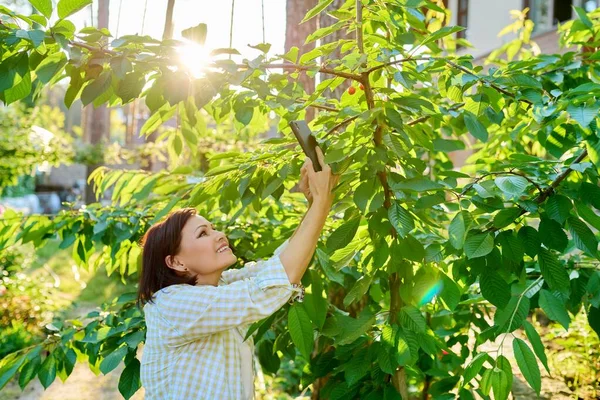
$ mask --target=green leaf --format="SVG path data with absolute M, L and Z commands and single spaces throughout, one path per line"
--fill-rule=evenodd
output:
M 486 369 L 482 375 L 482 377 L 479 384 L 479 388 L 485 396 L 488 396 L 490 390 L 492 386 L 492 374 L 493 370 L 491 369 Z
M 344 306 L 347 307 L 354 302 L 362 298 L 367 292 L 371 284 L 373 279 L 373 275 L 364 275 L 358 279 L 350 290 L 344 298 L 343 301 Z
M 523 375 L 530 385 L 536 392 L 539 397 L 541 389 L 541 375 L 534 354 L 524 341 L 515 337 L 513 341 L 513 348 L 516 361 Z
M 276 374 L 280 367 L 281 361 L 278 355 L 274 349 L 274 342 L 271 340 L 261 340 L 258 345 L 258 356 L 260 364 L 264 371 L 274 375 Z
M 290 62 L 295 64 L 297 61 L 298 57 L 299 49 L 297 46 L 293 46 L 287 53 L 282 56 L 282 58 Z
M 400 131 L 404 128 L 403 123 L 402 117 L 401 116 L 393 107 L 389 106 L 385 108 L 385 114 L 388 118 L 388 120 L 390 124 L 395 130 Z
M 315 270 L 310 269 L 311 279 L 311 293 L 306 293 L 303 303 L 304 308 L 312 321 L 320 331 L 323 327 L 326 319 L 327 311 L 327 298 L 324 296 L 322 280 L 320 274 Z
M 573 104 L 569 104 L 567 107 L 567 111 L 573 119 L 579 123 L 583 128 L 587 128 L 590 124 L 595 118 L 600 110 L 600 106 L 587 106 L 584 104 L 577 106 Z
M 531 257 L 535 257 L 538 253 L 541 246 L 541 242 L 538 233 L 536 229 L 530 226 L 523 226 L 519 231 L 517 236 L 519 240 L 523 243 L 525 253 Z
M 397 249 L 402 256 L 403 257 L 409 260 L 421 262 L 425 256 L 425 250 L 421 242 L 411 235 L 407 234 L 405 238 L 399 238 L 398 240 Z
M 33 7 L 34 7 L 43 15 L 47 18 L 49 19 L 51 16 L 53 8 L 52 7 L 52 1 L 50 0 L 29 0 Z
M 421 313 L 416 307 L 412 306 L 405 306 L 400 310 L 399 319 L 402 326 L 407 328 L 412 331 L 419 333 L 426 333 L 426 323 L 425 319 Z
M 580 85 L 575 88 L 568 91 L 567 94 L 569 97 L 572 96 L 588 94 L 596 92 L 600 92 L 600 84 L 592 82 L 588 82 Z
M 543 244 L 550 248 L 554 249 L 560 252 L 564 251 L 568 244 L 568 238 L 566 234 L 559 223 L 551 219 L 542 216 L 538 229 L 539 235 L 541 240 Z
M 466 234 L 472 222 L 472 218 L 469 213 L 469 212 L 465 210 L 461 210 L 453 219 L 450 224 L 448 229 L 449 239 L 452 246 L 457 249 L 462 249 L 465 241 Z
M 600 230 L 600 217 L 588 206 L 581 202 L 577 202 L 576 206 L 577 212 L 582 219 L 586 222 L 594 227 L 595 229 Z
M 573 6 L 573 7 L 577 14 L 579 18 L 583 23 L 586 27 L 591 28 L 589 29 L 593 28 L 593 24 L 583 8 L 575 6 Z
M 4 92 L 4 100 L 6 106 L 13 103 L 24 98 L 30 94 L 32 89 L 31 73 L 28 70 L 23 76 L 19 83 Z
M 235 116 L 237 120 L 241 123 L 245 125 L 248 125 L 252 119 L 254 111 L 254 108 L 250 106 L 242 106 L 244 107 L 240 107 L 235 110 Z
M 504 260 L 509 260 L 515 263 L 519 264 L 522 260 L 524 256 L 524 248 L 523 244 L 516 236 L 512 230 L 508 230 L 502 232 L 497 235 L 497 241 L 502 248 L 502 256 Z
M 28 31 L 24 30 L 17 30 L 15 34 L 17 38 L 22 38 L 30 41 L 33 43 L 34 47 L 37 47 L 44 41 L 45 37 L 45 32 L 41 30 L 30 30 Z
M 539 304 L 550 320 L 558 321 L 567 331 L 569 326 L 571 319 L 567 312 L 565 304 L 561 302 L 558 298 L 548 291 L 543 288 L 540 292 L 539 300 Z
M 302 23 L 309 20 L 318 14 L 326 8 L 334 1 L 332 0 L 321 0 L 317 5 L 307 12 L 301 22 Z
M 50 353 L 44 360 L 38 372 L 39 380 L 46 390 L 53 382 L 55 380 L 57 371 L 56 366 L 56 361 L 54 357 L 53 353 Z
M 573 208 L 573 205 L 570 199 L 564 196 L 560 195 L 552 195 L 546 202 L 546 211 L 550 217 L 555 220 L 562 225 L 566 220 L 570 213 Z
M 544 346 L 538 333 L 535 329 L 532 324 L 525 320 L 523 324 L 525 329 L 527 337 L 532 346 L 534 351 L 538 358 L 542 362 L 549 375 L 550 371 L 547 362 L 547 358 L 545 352 Z
M 512 387 L 513 379 L 512 367 L 509 360 L 503 355 L 498 355 L 495 367 L 500 370 L 504 372 L 506 377 L 506 387 L 509 392 Z M 493 382 L 492 387 L 493 389 Z
M 525 190 L 528 184 L 528 182 L 524 177 L 520 176 L 501 176 L 494 179 L 494 181 L 499 189 L 508 194 L 513 195 L 521 195 Z
M 172 140 L 170 142 L 173 152 L 178 156 L 182 155 L 181 154 L 183 144 L 180 135 L 176 134 L 171 136 Z
M 516 218 L 521 215 L 522 211 L 519 207 L 510 207 L 512 208 L 507 208 L 499 211 L 494 218 L 493 223 L 495 228 L 503 228 L 513 223 Z
M 416 192 L 431 191 L 440 190 L 445 188 L 445 186 L 441 184 L 428 179 L 422 178 L 411 178 L 413 179 L 402 180 L 404 181 L 395 182 L 389 185 L 395 190 L 407 190 Z
M 248 47 L 253 48 L 259 50 L 264 53 L 268 53 L 271 47 L 271 44 L 269 43 L 260 43 L 256 45 L 248 45 Z M 239 52 L 237 53 L 238 55 L 239 53 Z M 231 53 L 234 54 L 236 54 L 235 53 Z
M 408 233 L 414 229 L 415 225 L 412 217 L 407 210 L 406 210 L 396 201 L 394 201 L 388 210 L 388 217 L 393 226 L 401 237 L 405 237 Z
M 470 112 L 464 110 L 464 118 L 465 124 L 468 130 L 471 134 L 482 142 L 487 142 L 489 134 L 488 134 L 487 130 L 484 125 L 480 122 L 476 116 Z
M 493 250 L 494 246 L 494 240 L 491 234 L 487 233 L 480 233 L 469 236 L 466 240 L 464 246 L 465 253 L 468 258 L 473 258 L 480 257 L 484 256 L 488 254 Z
M 446 26 L 428 35 L 423 41 L 420 45 L 425 45 L 432 42 L 436 41 L 442 38 L 451 34 L 465 30 L 466 28 L 459 26 Z
M 37 356 L 25 364 L 19 373 L 19 385 L 23 390 L 31 380 L 36 377 L 39 370 L 41 364 L 41 360 L 40 356 Z
M 60 0 L 57 5 L 57 9 L 59 18 L 63 19 L 73 14 L 87 6 L 92 4 L 92 0 Z
M 140 363 L 137 358 L 133 358 L 126 366 L 120 376 L 118 386 L 119 392 L 123 395 L 125 399 L 130 399 L 141 386 L 140 373 Z
M 369 350 L 363 347 L 354 354 L 348 362 L 344 364 L 344 373 L 345 379 L 348 385 L 353 385 L 366 375 L 370 371 L 371 365 L 369 358 Z
M 62 51 L 58 51 L 45 58 L 38 66 L 36 70 L 36 74 L 39 80 L 43 83 L 47 83 L 58 73 L 62 70 L 67 63 L 67 57 Z
M 585 252 L 587 252 L 596 258 L 598 255 L 598 242 L 594 234 L 588 226 L 580 219 L 578 217 L 570 216 L 568 219 L 569 230 L 577 247 Z
M 600 308 L 598 307 L 590 307 L 588 313 L 588 322 L 590 326 L 597 334 L 600 338 Z
M 570 283 L 569 276 L 566 269 L 559 261 L 556 255 L 550 251 L 542 248 L 538 255 L 538 260 L 542 274 L 549 287 L 553 290 L 557 290 L 563 293 L 569 293 Z
M 504 333 L 504 332 L 509 333 L 521 326 L 522 322 L 526 319 L 530 306 L 530 300 L 524 294 L 517 296 L 511 296 L 507 306 L 501 310 L 497 310 L 494 321 L 494 325 L 498 327 L 497 334 Z
M 342 346 L 353 342 L 373 326 L 377 317 L 366 307 L 356 319 L 349 316 L 341 315 L 336 315 L 336 319 L 341 328 L 341 332 L 336 337 L 338 345 Z
M 361 216 L 352 219 L 344 223 L 335 230 L 327 239 L 326 246 L 330 254 L 331 253 L 342 248 L 349 244 L 355 236 L 361 221 Z
M 442 290 L 439 296 L 444 302 L 447 306 L 450 311 L 454 311 L 454 310 L 460 302 L 461 292 L 460 288 L 457 283 L 444 274 L 440 272 L 440 276 L 442 280 L 443 286 Z
M 94 80 L 84 88 L 81 94 L 81 100 L 84 106 L 92 103 L 95 99 L 99 97 L 104 93 L 111 87 L 112 79 L 112 71 L 106 70 L 101 73 L 99 77 Z
M 19 357 L 14 353 L 11 353 L 4 357 L 1 361 L 3 365 L 0 369 L 0 390 L 13 378 L 17 371 L 26 360 L 26 354 L 24 354 Z
M 510 286 L 496 271 L 487 269 L 480 275 L 480 287 L 482 296 L 500 309 L 506 307 L 511 297 Z
M 119 81 L 118 87 L 116 91 L 117 96 L 121 98 L 123 103 L 127 103 L 132 100 L 139 96 L 146 82 L 143 74 L 139 72 L 131 72 L 127 73 L 123 79 Z
M 314 340 L 311 320 L 306 312 L 299 303 L 296 303 L 290 307 L 288 314 L 288 327 L 292 340 L 306 360 L 310 360 L 310 356 L 314 346 Z
M 184 38 L 191 40 L 196 42 L 202 46 L 204 46 L 206 38 L 207 32 L 207 24 L 201 23 L 194 27 L 188 28 L 182 31 L 181 33 Z
M 494 395 L 494 400 L 506 400 L 510 392 L 511 388 L 509 384 L 509 379 L 505 371 L 496 367 L 492 371 L 491 382 Z
M 353 197 L 354 202 L 364 215 L 365 211 L 366 213 L 366 208 L 375 191 L 373 185 L 373 181 L 367 181 L 363 182 L 355 189 Z
M 210 52 L 210 56 L 212 57 L 224 54 L 240 55 L 239 51 L 233 48 L 218 48 L 216 49 L 215 49 Z M 249 47 L 253 47 L 255 46 L 251 46 Z
M 490 356 L 486 352 L 481 352 L 476 355 L 469 363 L 465 369 L 463 375 L 465 383 L 468 383 L 478 375 L 485 361 L 491 360 Z
M 117 349 L 113 351 L 107 356 L 103 359 L 100 365 L 100 371 L 105 375 L 115 369 L 125 357 L 128 351 L 128 346 L 122 346 Z

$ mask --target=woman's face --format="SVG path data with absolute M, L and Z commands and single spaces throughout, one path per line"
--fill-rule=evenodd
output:
M 179 253 L 172 258 L 167 256 L 166 261 L 168 266 L 181 272 L 198 276 L 197 282 L 208 280 L 216 282 L 220 276 L 222 271 L 234 264 L 237 260 L 231 249 L 228 248 L 220 252 L 216 251 L 221 247 L 229 243 L 224 233 L 213 229 L 213 225 L 203 217 L 195 215 L 188 219 L 182 230 L 182 235 Z M 216 280 L 210 278 L 216 277 Z

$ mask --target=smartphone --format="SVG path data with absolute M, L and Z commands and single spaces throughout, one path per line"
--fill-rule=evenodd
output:
M 316 151 L 316 147 L 320 147 L 317 142 L 312 132 L 304 120 L 290 121 L 290 126 L 293 132 L 301 146 L 304 152 L 312 161 L 314 170 L 318 172 L 322 170 Z

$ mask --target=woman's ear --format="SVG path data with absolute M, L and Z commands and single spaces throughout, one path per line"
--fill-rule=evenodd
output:
M 176 260 L 174 256 L 168 255 L 165 258 L 165 262 L 168 267 L 177 271 L 187 271 L 187 268 L 186 268 Z

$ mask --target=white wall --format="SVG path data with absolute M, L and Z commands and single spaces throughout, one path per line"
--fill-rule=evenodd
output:
M 475 57 L 488 53 L 514 38 L 514 34 L 510 33 L 500 37 L 496 35 L 506 26 L 513 22 L 510 16 L 510 10 L 517 9 L 522 10 L 522 0 L 469 0 L 467 38 L 475 48 L 473 49 L 467 49 L 463 52 L 471 54 Z M 458 0 L 449 0 L 449 8 L 452 13 L 451 25 L 456 25 L 457 21 Z

